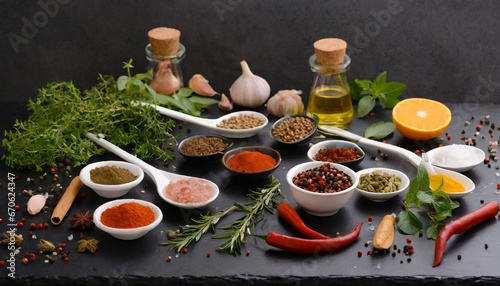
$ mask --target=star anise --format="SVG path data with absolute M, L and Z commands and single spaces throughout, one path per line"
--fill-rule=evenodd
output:
M 79 240 L 77 244 L 77 248 L 78 252 L 82 253 L 86 251 L 88 251 L 92 253 L 94 253 L 97 251 L 98 247 L 99 241 L 94 238 L 89 238 L 91 239 L 83 239 Z
M 93 217 L 88 210 L 85 214 L 81 213 L 82 212 L 73 215 L 73 217 L 69 222 L 72 226 L 74 228 L 78 228 L 82 230 L 92 227 L 94 225 L 93 218 Z

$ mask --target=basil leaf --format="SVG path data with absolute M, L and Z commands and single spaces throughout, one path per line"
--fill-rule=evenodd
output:
M 417 218 L 413 212 L 409 211 L 401 211 L 398 215 L 398 220 L 397 225 L 398 227 L 403 233 L 412 235 L 418 233 L 423 227 L 423 223 Z
M 369 80 L 362 80 L 356 79 L 353 81 L 357 84 L 356 85 L 363 89 L 368 89 L 372 88 L 372 82 Z
M 387 109 L 392 109 L 400 100 L 396 97 L 394 97 L 386 96 L 385 107 Z
M 219 101 L 213 98 L 209 97 L 192 95 L 192 96 L 189 97 L 190 101 L 194 103 L 195 104 L 200 105 L 203 107 L 207 107 L 210 105 L 218 103 Z
M 362 97 L 358 104 L 357 117 L 360 118 L 366 116 L 374 107 L 376 102 L 374 98 L 371 96 L 366 96 Z
M 351 96 L 353 100 L 357 101 L 361 99 L 364 95 L 363 93 L 365 90 L 354 82 L 355 83 L 351 83 L 350 86 Z
M 375 92 L 379 92 L 382 90 L 386 83 L 386 73 L 384 70 L 384 72 L 378 75 L 373 82 L 372 88 Z
M 431 221 L 427 229 L 426 236 L 427 234 L 427 238 L 434 239 L 436 239 L 438 234 L 438 223 L 433 221 Z
M 403 92 L 406 88 L 406 84 L 401 83 L 392 81 L 390 82 L 388 82 L 379 89 L 378 90 L 378 91 L 383 93 L 388 97 L 396 97 L 396 98 L 403 93 Z
M 388 136 L 389 135 L 395 131 L 395 127 L 393 123 L 391 122 L 377 122 L 367 127 L 367 128 L 365 132 L 365 137 L 371 139 L 381 139 Z

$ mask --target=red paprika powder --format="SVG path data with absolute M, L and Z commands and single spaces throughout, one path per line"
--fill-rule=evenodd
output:
M 148 225 L 152 223 L 155 219 L 155 215 L 153 211 L 149 206 L 145 206 L 135 202 L 128 202 L 106 209 L 101 215 L 101 222 L 105 225 L 109 227 L 118 228 L 134 228 Z
M 258 151 L 244 151 L 229 158 L 226 164 L 229 168 L 236 171 L 245 172 L 257 172 L 270 169 L 275 166 L 276 166 L 277 162 L 272 156 L 262 153 Z

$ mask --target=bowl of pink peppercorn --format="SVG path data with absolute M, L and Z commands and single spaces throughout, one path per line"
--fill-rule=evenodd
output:
M 351 169 L 343 165 L 335 163 L 315 161 L 299 164 L 292 168 L 287 172 L 286 179 L 291 191 L 293 198 L 297 204 L 310 214 L 318 216 L 327 216 L 334 215 L 346 205 L 350 200 L 359 182 L 359 176 Z

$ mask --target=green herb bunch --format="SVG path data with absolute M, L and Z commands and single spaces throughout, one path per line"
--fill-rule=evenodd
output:
M 131 74 L 131 69 L 133 68 L 132 59 L 128 62 L 124 62 L 123 68 L 127 70 L 127 75 L 122 75 L 117 79 L 118 89 L 124 91 L 136 100 L 159 105 L 195 116 L 201 116 L 202 111 L 209 107 L 211 105 L 218 103 L 219 101 L 211 97 L 201 96 L 194 93 L 193 89 L 186 87 L 180 88 L 176 94 L 170 95 L 165 95 L 158 93 L 148 85 L 152 78 L 152 69 L 146 73 Z
M 436 239 L 438 232 L 438 228 L 441 222 L 452 216 L 452 211 L 459 207 L 459 203 L 450 199 L 450 197 L 442 190 L 440 185 L 435 191 L 430 188 L 428 174 L 423 163 L 418 166 L 417 176 L 410 181 L 410 187 L 403 202 L 404 210 L 398 214 L 398 227 L 403 233 L 410 234 L 415 234 L 421 231 L 424 227 L 423 222 L 419 219 L 418 214 L 428 218 L 429 222 L 426 232 L 427 238 Z M 411 210 L 416 209 L 416 214 Z
M 106 139 L 121 147 L 130 147 L 135 154 L 143 159 L 155 158 L 162 161 L 174 158 L 169 150 L 161 147 L 167 138 L 174 138 L 171 133 L 175 122 L 164 117 L 154 109 L 149 107 L 131 103 L 130 95 L 119 90 L 115 81 L 111 76 L 100 75 L 98 83 L 90 89 L 82 92 L 70 82 L 49 83 L 39 90 L 38 96 L 35 100 L 29 99 L 28 108 L 32 113 L 26 120 L 19 120 L 14 123 L 13 130 L 4 130 L 5 137 L 2 142 L 6 152 L 2 157 L 7 166 L 14 168 L 35 168 L 40 172 L 44 165 L 54 166 L 58 158 L 65 157 L 70 158 L 75 166 L 83 165 L 94 155 L 103 154 L 104 150 L 98 147 L 84 135 L 88 132 L 105 135 Z
M 374 81 L 355 79 L 351 86 L 351 94 L 353 99 L 359 101 L 358 104 L 357 117 L 361 118 L 369 114 L 373 109 L 378 101 L 382 108 L 393 108 L 399 101 L 399 96 L 403 93 L 406 88 L 406 85 L 402 83 L 393 81 L 387 83 L 386 77 L 386 73 L 385 71 L 376 77 Z

